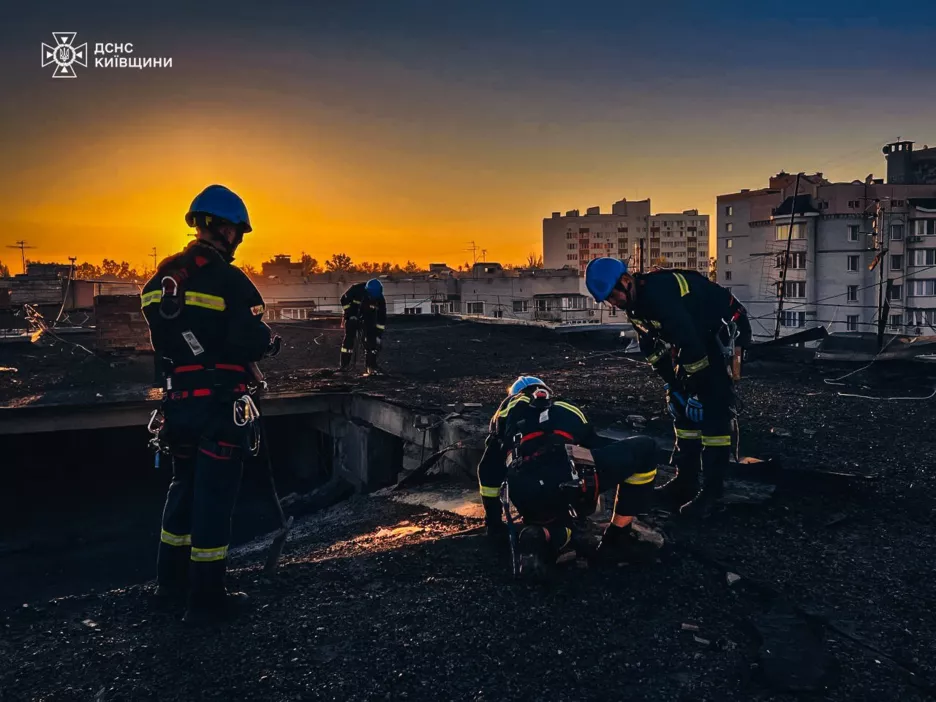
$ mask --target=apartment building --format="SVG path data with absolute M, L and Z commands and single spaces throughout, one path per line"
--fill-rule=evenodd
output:
M 800 175 L 798 188 L 795 175 L 781 172 L 769 179 L 767 187 L 718 196 L 717 201 L 717 277 L 749 310 L 755 337 L 773 338 L 778 320 L 781 335 L 820 323 L 833 332 L 876 332 L 881 313 L 890 332 L 934 335 L 936 322 L 936 147 L 913 151 L 913 142 L 903 141 L 885 145 L 887 179 L 875 179 L 872 174 L 862 180 L 832 183 L 820 173 Z
M 634 267 L 648 269 L 653 266 L 673 267 L 695 269 L 707 275 L 709 268 L 709 215 L 699 215 L 697 210 L 651 215 L 650 199 L 629 202 L 623 199 L 612 205 L 611 213 L 602 214 L 599 207 L 588 208 L 584 217 L 576 210 L 552 213 L 551 217 L 543 219 L 543 239 L 544 261 L 546 268 L 574 268 L 583 273 L 592 259 L 610 256 L 630 260 Z

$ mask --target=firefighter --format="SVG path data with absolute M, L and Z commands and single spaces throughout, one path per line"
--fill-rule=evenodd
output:
M 365 353 L 365 364 L 366 372 L 373 373 L 378 371 L 377 356 L 382 344 L 382 336 L 385 330 L 386 320 L 386 304 L 383 293 L 383 284 L 377 279 L 372 279 L 364 283 L 358 283 L 349 287 L 341 297 L 341 303 L 343 310 L 343 324 L 345 331 L 340 352 L 340 371 L 346 371 L 351 363 L 356 335 L 363 325 Z
M 730 456 L 731 430 L 735 401 L 731 365 L 735 347 L 742 348 L 750 345 L 751 329 L 745 308 L 727 290 L 695 271 L 658 270 L 645 274 L 629 274 L 627 263 L 611 257 L 591 261 L 586 270 L 586 286 L 597 302 L 608 302 L 626 312 L 638 336 L 641 348 L 651 365 L 664 381 L 667 407 L 674 420 L 676 477 L 660 489 L 665 500 L 688 516 L 708 516 L 722 496 Z M 701 490 L 699 484 L 700 468 L 702 475 Z
M 165 390 L 163 406 L 164 423 L 159 439 L 172 455 L 173 474 L 164 509 L 157 562 L 157 602 L 188 601 L 184 621 L 195 625 L 237 614 L 249 600 L 243 592 L 226 592 L 225 576 L 233 510 L 239 488 L 249 425 L 237 426 L 234 415 L 235 401 L 244 402 L 253 362 L 278 353 L 282 342 L 262 320 L 264 305 L 261 295 L 245 274 L 231 263 L 238 246 L 251 227 L 244 201 L 222 185 L 211 185 L 195 197 L 184 221 L 195 230 L 195 239 L 181 252 L 164 260 L 142 291 L 142 305 Z
M 506 479 L 509 498 L 522 518 L 523 524 L 519 537 L 521 576 L 540 577 L 576 534 L 573 514 L 583 518 L 594 511 L 599 493 L 614 488 L 616 493 L 612 520 L 603 535 L 595 555 L 602 561 L 641 560 L 647 556 L 647 548 L 632 529 L 634 517 L 648 507 L 656 471 L 656 444 L 650 437 L 635 437 L 600 447 L 599 438 L 583 412 L 576 406 L 553 398 L 550 390 L 540 378 L 520 375 L 507 389 L 508 393 L 491 419 L 484 453 L 478 465 L 478 476 L 488 535 L 496 542 L 502 539 L 506 526 L 502 520 L 502 508 L 499 496 L 502 485 Z M 580 475 L 576 481 L 567 451 L 568 444 L 590 449 L 594 465 L 591 471 L 584 463 L 574 468 Z

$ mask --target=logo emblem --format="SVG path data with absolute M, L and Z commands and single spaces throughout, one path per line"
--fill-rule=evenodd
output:
M 56 67 L 53 74 L 53 78 L 76 78 L 77 74 L 72 66 L 76 64 L 87 68 L 87 43 L 76 46 L 74 44 L 77 32 L 53 32 L 52 34 L 56 42 L 55 47 L 42 42 L 42 68 L 54 63 Z

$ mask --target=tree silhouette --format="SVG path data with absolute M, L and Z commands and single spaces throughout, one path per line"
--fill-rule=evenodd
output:
M 11 277 L 9 268 L 4 264 L 0 261 L 0 277 Z
M 329 260 L 325 262 L 325 268 L 330 272 L 349 271 L 353 270 L 353 264 L 351 258 L 347 255 L 343 253 L 333 254 Z
M 418 272 L 422 269 L 418 266 L 414 261 L 408 260 L 403 268 L 403 272 L 411 274 Z
M 544 267 L 543 256 L 541 255 L 537 256 L 535 253 L 531 252 L 527 257 L 526 262 L 526 268 L 532 268 L 541 269 Z
M 300 261 L 302 265 L 302 274 L 305 276 L 321 273 L 322 269 L 317 260 L 307 253 L 302 252 Z
M 717 259 L 713 257 L 709 259 L 709 271 L 708 275 L 709 279 L 713 282 L 717 282 Z

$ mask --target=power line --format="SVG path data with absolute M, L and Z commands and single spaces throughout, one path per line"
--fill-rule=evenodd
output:
M 37 247 L 27 245 L 27 241 L 22 240 L 15 242 L 15 245 L 8 245 L 7 248 L 16 249 L 20 249 L 22 258 L 23 275 L 27 274 L 26 273 L 26 268 L 25 249 L 33 249 Z

